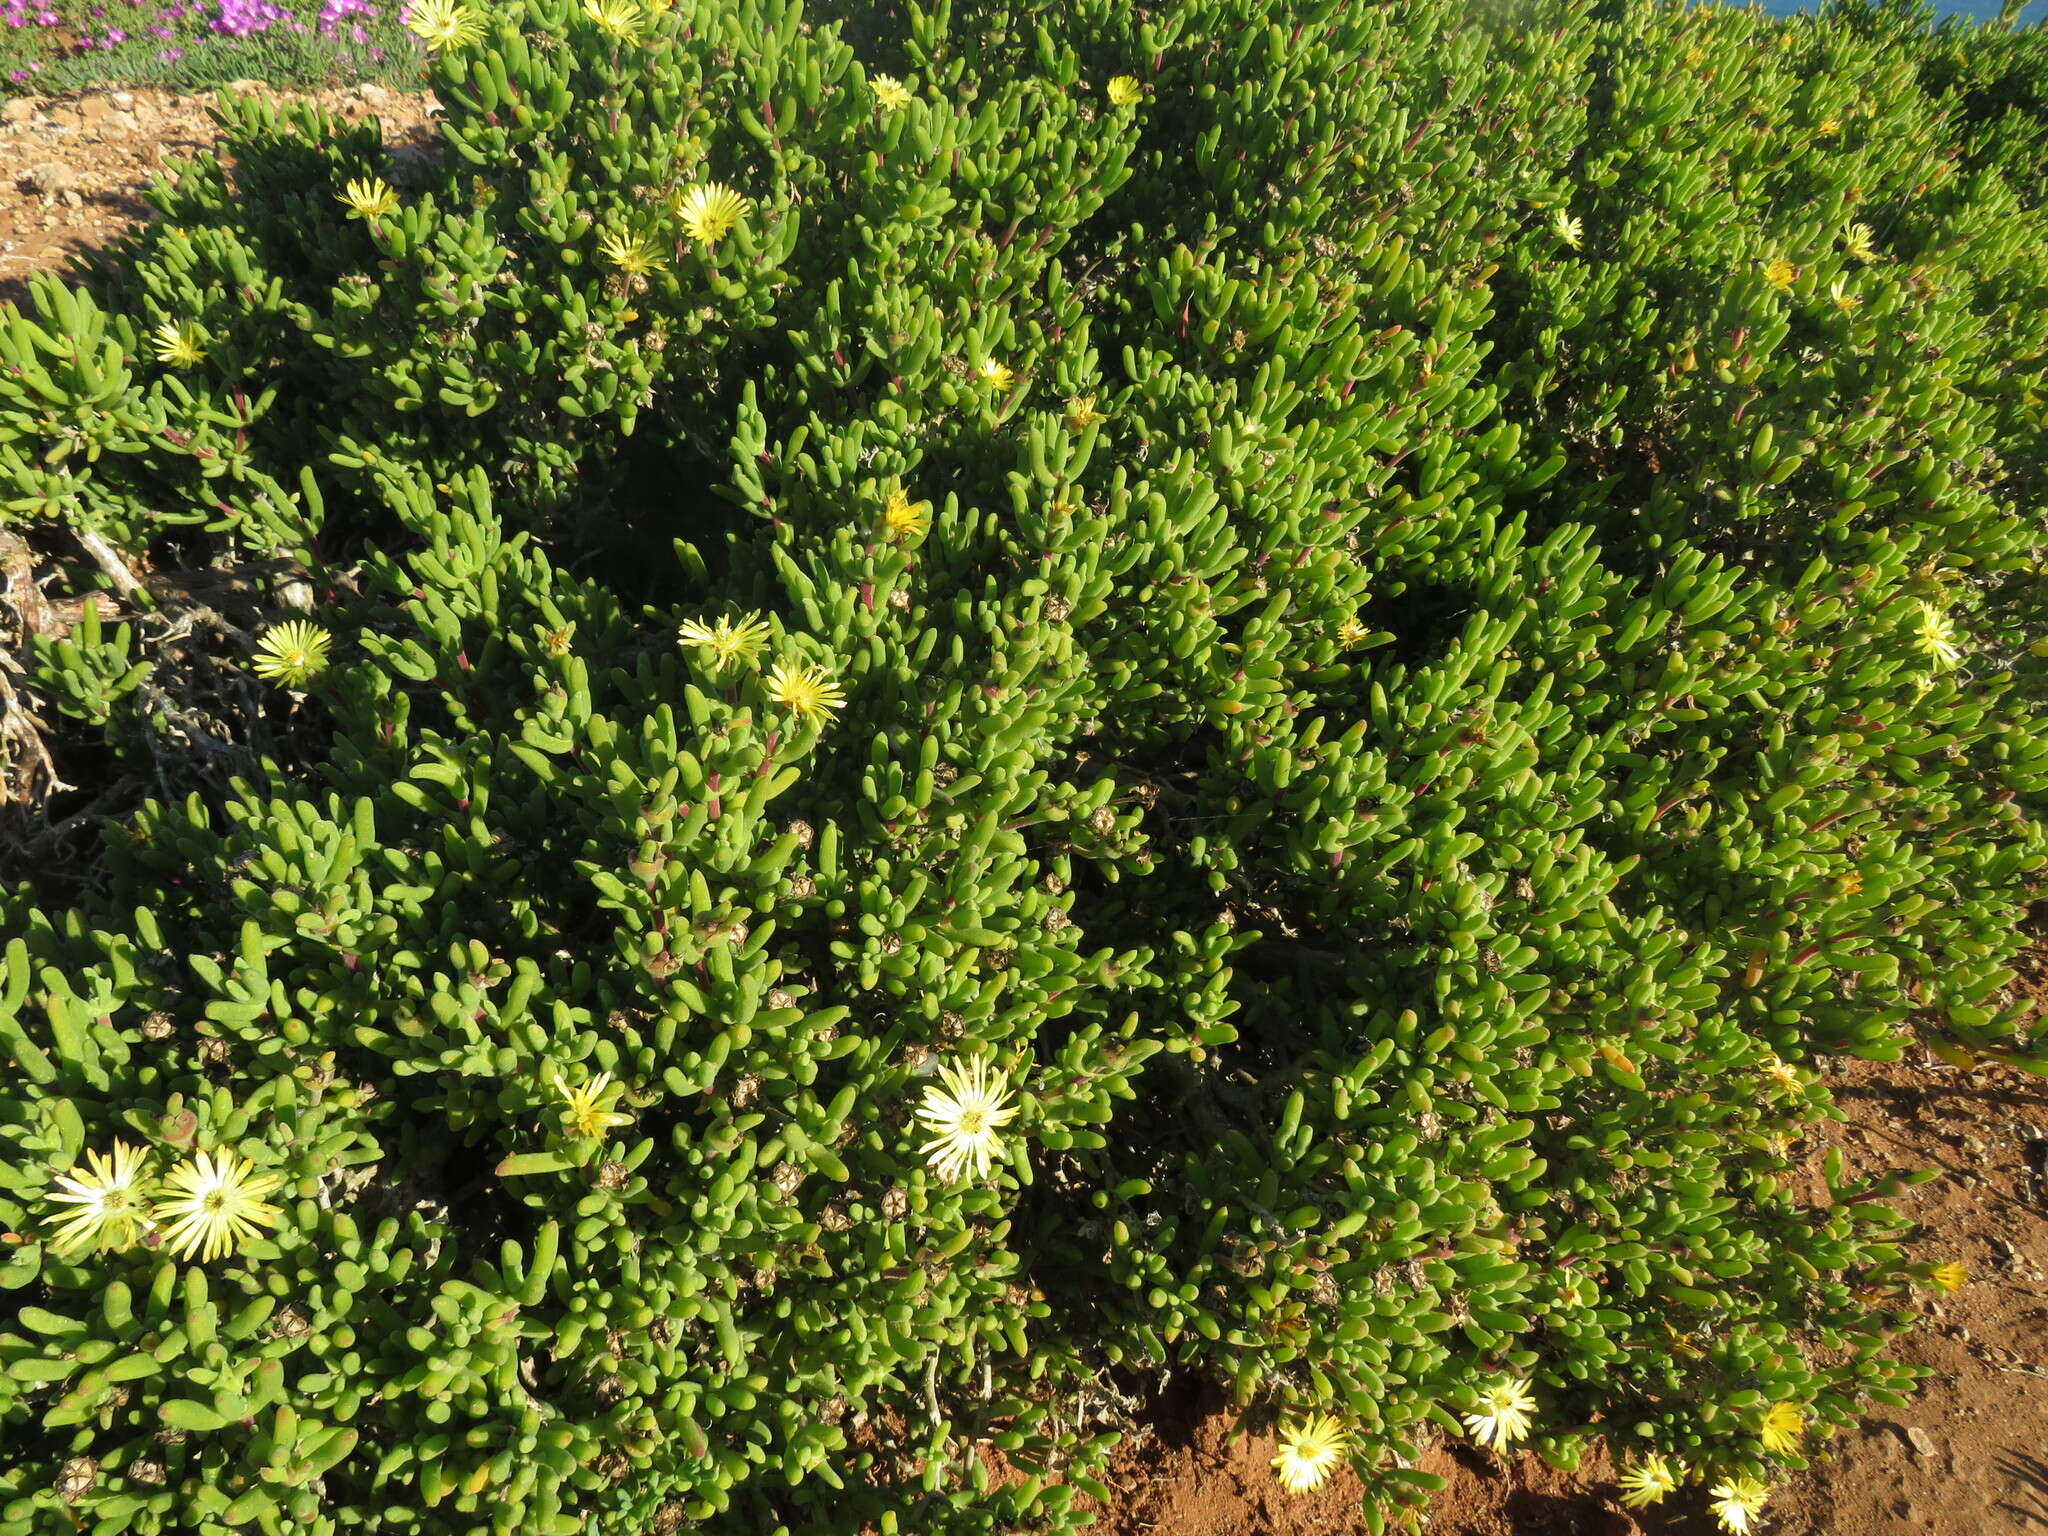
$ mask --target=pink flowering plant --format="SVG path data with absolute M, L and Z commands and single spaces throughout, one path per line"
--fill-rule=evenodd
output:
M 116 82 L 199 88 L 243 77 L 299 86 L 380 79 L 411 82 L 422 60 L 420 45 L 403 27 L 405 0 L 0 0 L 0 70 L 11 93 L 51 93 Z

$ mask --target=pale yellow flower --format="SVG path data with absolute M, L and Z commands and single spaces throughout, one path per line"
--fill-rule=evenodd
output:
M 1279 1481 L 1290 1492 L 1309 1491 L 1320 1485 L 1341 1462 L 1349 1448 L 1349 1435 L 1336 1416 L 1313 1415 L 1285 1426 L 1280 1435 L 1280 1452 L 1271 1460 Z
M 1462 1416 L 1467 1430 L 1480 1445 L 1503 1450 L 1528 1434 L 1536 1404 L 1526 1382 L 1512 1378 L 1503 1378 L 1480 1392 L 1480 1410 Z
M 293 687 L 301 686 L 327 668 L 332 637 L 326 631 L 308 621 L 292 620 L 267 628 L 258 645 L 252 669 L 258 676 Z
M 1096 396 L 1092 394 L 1070 398 L 1067 402 L 1066 423 L 1071 430 L 1079 431 L 1096 422 L 1105 419 L 1104 414 L 1096 409 Z
M 372 222 L 397 210 L 399 201 L 396 191 L 381 178 L 348 180 L 343 191 L 335 199 L 349 208 L 351 217 Z
M 649 239 L 639 235 L 624 236 L 608 231 L 600 236 L 598 247 L 600 256 L 609 264 L 630 277 L 643 277 L 659 269 L 663 264 L 662 253 Z
M 618 41 L 629 42 L 637 39 L 646 16 L 635 0 L 583 0 L 583 11 L 599 28 Z
M 1928 1274 L 1929 1281 L 1945 1294 L 1952 1294 L 1961 1288 L 1968 1281 L 1968 1273 L 1964 1265 L 1953 1260 L 1934 1267 Z
M 713 625 L 694 620 L 684 621 L 679 630 L 680 643 L 709 652 L 709 665 L 716 671 L 734 663 L 752 664 L 773 634 L 769 625 L 759 614 L 749 614 L 737 621 L 723 615 Z
M 152 1218 L 163 1230 L 163 1247 L 173 1254 L 206 1262 L 233 1254 L 240 1245 L 261 1236 L 260 1228 L 277 1226 L 282 1214 L 259 1197 L 278 1188 L 283 1179 L 277 1174 L 255 1174 L 253 1162 L 225 1149 L 198 1153 L 171 1170 L 161 1182 L 166 1193 L 153 1205 Z
M 149 1225 L 144 1149 L 116 1139 L 109 1157 L 88 1149 L 84 1170 L 75 1165 L 67 1174 L 57 1176 L 46 1199 L 74 1207 L 45 1219 L 56 1231 L 49 1244 L 56 1253 L 69 1259 L 88 1251 L 128 1248 L 142 1235 Z
M 1105 88 L 1105 95 L 1110 105 L 1119 108 L 1131 105 L 1138 101 L 1142 94 L 1142 89 L 1134 76 L 1120 75 L 1110 79 Z
M 921 1149 L 939 1178 L 951 1183 L 970 1170 L 976 1178 L 987 1178 L 1000 1143 L 998 1129 L 1013 1119 L 1018 1110 L 1007 1102 L 1011 1092 L 1000 1077 L 990 1075 L 986 1060 L 974 1057 L 965 1067 L 943 1066 L 938 1070 L 943 1085 L 928 1085 L 917 1113 L 937 1134 Z
M 1008 391 L 1014 385 L 1015 375 L 1009 367 L 993 359 L 986 359 L 976 365 L 976 373 L 980 380 L 994 391 L 999 393 Z
M 166 321 L 152 333 L 152 348 L 158 360 L 171 367 L 185 369 L 198 366 L 206 356 L 202 332 L 192 323 Z
M 601 1072 L 584 1083 L 571 1087 L 556 1073 L 555 1087 L 565 1107 L 561 1113 L 562 1124 L 569 1135 L 581 1139 L 595 1138 L 614 1128 L 631 1123 L 631 1116 L 612 1110 L 611 1103 L 623 1086 L 614 1089 L 610 1073 Z
M 1763 272 L 1764 279 L 1769 285 L 1782 291 L 1790 288 L 1798 276 L 1798 269 L 1790 262 L 1781 258 L 1776 258 L 1766 263 Z
M 769 699 L 807 720 L 822 720 L 845 703 L 845 695 L 837 682 L 821 667 L 813 665 L 792 666 L 779 663 L 770 672 L 766 680 Z
M 1832 117 L 1824 117 L 1813 131 L 1825 139 L 1831 139 L 1842 130 L 1841 119 Z
M 1732 1477 L 1709 1490 L 1715 1501 L 1711 1508 L 1725 1530 L 1736 1536 L 1745 1536 L 1755 1528 L 1754 1524 L 1771 1492 L 1760 1480 L 1750 1477 Z
M 1552 229 L 1557 238 L 1569 247 L 1576 249 L 1580 247 L 1583 231 L 1582 221 L 1560 209 L 1554 217 Z
M 1660 1501 L 1679 1486 L 1679 1477 L 1662 1455 L 1652 1453 L 1623 1471 L 1618 1480 L 1623 1491 L 1621 1502 L 1626 1508 L 1639 1509 Z
M 1876 260 L 1872 243 L 1874 236 L 1869 224 L 1857 222 L 1849 225 L 1843 240 L 1845 254 L 1853 259 L 1867 263 Z
M 425 43 L 430 53 L 437 54 L 450 48 L 471 46 L 483 36 L 483 17 L 464 0 L 415 0 L 404 24 L 408 30 Z
M 924 501 L 912 502 L 905 491 L 899 488 L 890 491 L 883 512 L 883 524 L 888 537 L 899 542 L 911 538 L 921 537 L 930 527 L 930 502 Z
M 1919 604 L 1918 631 L 1917 643 L 1938 666 L 1954 667 L 1961 661 L 1962 652 L 1956 641 L 1956 629 L 1948 615 L 1933 604 L 1922 600 Z
M 1791 1403 L 1780 1402 L 1772 1404 L 1765 1414 L 1757 1432 L 1766 1452 L 1782 1456 L 1796 1454 L 1800 1437 L 1805 1430 L 1805 1417 L 1801 1410 Z
M 751 204 L 734 189 L 719 183 L 705 183 L 686 188 L 674 201 L 675 214 L 689 238 L 707 246 L 714 245 L 734 228 L 751 210 Z
M 1786 1092 L 1800 1092 L 1804 1085 L 1794 1069 L 1773 1053 L 1767 1056 L 1760 1068 L 1764 1075 Z
M 1371 632 L 1354 618 L 1343 621 L 1339 624 L 1336 637 L 1340 645 L 1347 647 L 1354 647 L 1360 645 L 1369 637 Z
M 910 105 L 914 99 L 913 94 L 899 80 L 887 75 L 872 76 L 869 83 L 878 105 L 885 111 L 894 112 L 902 110 Z
M 1851 313 L 1862 304 L 1861 298 L 1847 291 L 1845 281 L 1839 278 L 1831 282 L 1828 292 L 1829 299 L 1837 309 L 1845 313 Z

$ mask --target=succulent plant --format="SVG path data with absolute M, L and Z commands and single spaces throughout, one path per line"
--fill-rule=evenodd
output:
M 1987 137 L 2039 124 L 2040 29 L 1940 64 L 1957 38 L 1860 5 L 1788 22 L 1727 10 L 1212 0 L 1150 12 L 1105 0 L 965 0 L 948 8 L 529 1 L 430 9 L 441 150 L 397 177 L 374 131 L 253 98 L 225 102 L 226 144 L 151 193 L 159 215 L 72 286 L 45 279 L 0 322 L 0 568 L 16 659 L 0 671 L 12 886 L 0 896 L 0 1536 L 118 1532 L 1077 1531 L 1116 1426 L 1090 1411 L 1111 1369 L 1196 1372 L 1285 1426 L 1279 1476 L 1306 1489 L 1349 1459 L 1373 1530 L 1428 1494 L 1417 1453 L 1441 1434 L 1570 1460 L 1604 1438 L 1646 1502 L 1687 1484 L 1747 1519 L 1820 1438 L 1913 1379 L 1883 1348 L 1937 1274 L 1887 1203 L 1909 1180 L 1857 1178 L 1813 1149 L 1841 1057 L 2044 1060 L 2041 1024 L 2007 990 L 2044 861 L 2039 472 L 2048 329 L 2039 181 Z

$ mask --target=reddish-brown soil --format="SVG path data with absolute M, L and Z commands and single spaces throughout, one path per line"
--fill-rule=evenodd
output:
M 1898 1203 L 1922 1227 L 1921 1255 L 1964 1263 L 1972 1279 L 1958 1294 L 1923 1302 L 1926 1316 L 1897 1353 L 1931 1372 L 1921 1391 L 1901 1409 L 1879 1409 L 1859 1430 L 1829 1443 L 1811 1468 L 1782 1488 L 1765 1511 L 1771 1536 L 2015 1536 L 2048 1531 L 2048 1194 L 2036 1172 L 2048 1147 L 2048 1083 L 1996 1065 L 1965 1073 L 1943 1065 L 1849 1063 L 1835 1073 L 1835 1092 L 1850 1121 L 1813 1145 L 1813 1159 L 1838 1144 L 1854 1170 L 1937 1169 L 1941 1175 Z M 1121 1451 L 1110 1478 L 1118 1497 L 1101 1521 L 1105 1536 L 1334 1536 L 1363 1531 L 1352 1481 L 1338 1478 L 1309 1496 L 1281 1492 L 1268 1468 L 1276 1447 L 1269 1434 L 1232 1439 L 1233 1421 L 1219 1401 L 1171 1392 L 1157 1407 L 1151 1431 Z M 1431 1506 L 1426 1530 L 1436 1536 L 1705 1536 L 1718 1529 L 1696 1490 L 1637 1516 L 1619 1507 L 1609 1464 L 1593 1457 L 1575 1474 L 1560 1473 L 1525 1455 L 1508 1463 L 1462 1444 L 1434 1451 L 1422 1466 L 1451 1480 Z
M 1768 1506 L 1763 1529 L 1775 1536 L 2017 1536 L 2048 1531 L 2048 1083 L 1998 1065 L 1964 1072 L 1923 1058 L 1892 1066 L 1845 1062 L 1832 1075 L 1848 1122 L 1811 1146 L 1814 1159 L 1836 1144 L 1857 1172 L 1934 1168 L 1941 1175 L 1900 1202 L 1922 1228 L 1922 1256 L 1962 1261 L 1972 1279 L 1957 1295 L 1924 1302 L 1926 1317 L 1898 1352 L 1931 1373 L 1918 1396 L 1835 1441 Z M 211 98 L 142 90 L 47 101 L 21 97 L 0 107 L 0 298 L 18 296 L 27 273 L 52 269 L 148 213 L 136 194 L 161 163 L 212 145 Z M 1232 1415 L 1196 1389 L 1170 1389 L 1116 1459 L 1109 1477 L 1116 1496 L 1098 1521 L 1104 1536 L 1331 1536 L 1363 1531 L 1353 1481 L 1339 1477 L 1310 1495 L 1287 1496 L 1270 1477 L 1271 1438 L 1234 1432 Z M 1618 1507 L 1608 1464 L 1594 1457 L 1576 1474 L 1559 1473 L 1526 1456 L 1508 1462 L 1460 1445 L 1434 1451 L 1423 1465 L 1450 1480 L 1427 1516 L 1431 1536 L 1705 1536 L 1715 1528 L 1696 1492 L 1638 1517 Z M 432 112 L 431 98 L 362 88 L 319 95 L 345 117 L 380 116 L 393 147 L 417 139 Z M 2048 1003 L 2048 956 L 2039 952 L 2021 988 Z
M 1924 1296 L 1922 1323 L 1898 1345 L 1897 1355 L 1929 1372 L 1921 1389 L 1903 1408 L 1878 1410 L 1858 1429 L 1823 1445 L 1810 1468 L 1780 1489 L 1765 1511 L 1769 1536 L 2016 1536 L 2048 1532 L 2048 1081 L 1991 1063 L 1963 1072 L 1917 1053 L 1905 1063 L 1832 1063 L 1827 1076 L 1847 1120 L 1808 1143 L 1812 1163 L 1837 1146 L 1854 1174 L 1931 1169 L 1939 1176 L 1894 1203 L 1919 1226 L 1918 1257 L 1963 1263 L 1970 1282 L 1950 1297 Z M 1366 1529 L 1356 1513 L 1356 1486 L 1347 1476 L 1303 1497 L 1284 1494 L 1270 1475 L 1271 1435 L 1233 1435 L 1234 1420 L 1218 1400 L 1182 1393 L 1156 1403 L 1150 1428 L 1122 1450 L 1109 1477 L 1117 1496 L 1101 1521 L 1103 1536 L 1346 1536 Z M 1508 1462 L 1459 1444 L 1435 1451 L 1421 1465 L 1450 1481 L 1430 1507 L 1425 1530 L 1433 1536 L 1708 1536 L 1719 1529 L 1696 1488 L 1639 1515 L 1620 1508 L 1609 1463 L 1594 1456 L 1575 1474 L 1558 1473 L 1530 1455 Z M 2017 991 L 2048 1008 L 2048 941 L 2028 955 Z

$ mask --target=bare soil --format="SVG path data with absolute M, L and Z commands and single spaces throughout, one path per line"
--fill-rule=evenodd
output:
M 1813 1160 L 1838 1145 L 1857 1172 L 1934 1168 L 1941 1174 L 1900 1203 L 1922 1229 L 1921 1257 L 1963 1262 L 1972 1280 L 1956 1295 L 1924 1301 L 1925 1318 L 1898 1351 L 1931 1374 L 1905 1408 L 1882 1411 L 1831 1445 L 1769 1504 L 1763 1529 L 1773 1536 L 2017 1536 L 2048 1531 L 2048 1082 L 1996 1065 L 1962 1071 L 1916 1055 L 1902 1064 L 1841 1063 L 1832 1085 L 1849 1121 L 1810 1143 Z M 28 273 L 54 270 L 150 213 L 137 194 L 164 163 L 213 145 L 212 97 L 135 89 L 57 99 L 17 98 L 0 106 L 0 299 L 20 298 Z M 1194 1387 L 1169 1387 L 1112 1466 L 1113 1503 L 1098 1516 L 1103 1536 L 1345 1536 L 1365 1529 L 1348 1475 L 1308 1495 L 1285 1495 L 1271 1477 L 1272 1439 L 1239 1428 L 1223 1403 Z M 1466 1446 L 1434 1451 L 1424 1466 L 1450 1480 L 1427 1517 L 1431 1536 L 1706 1536 L 1716 1528 L 1698 1494 L 1637 1516 L 1619 1507 L 1611 1468 L 1599 1457 L 1567 1475 L 1526 1456 L 1506 1461 Z M 368 86 L 315 95 L 350 121 L 376 114 L 393 148 L 421 141 L 435 109 L 431 97 Z M 2048 951 L 2037 951 L 2021 989 L 2048 1005 Z
M 64 270 L 73 255 L 99 245 L 152 213 L 139 194 L 167 164 L 213 147 L 219 131 L 209 114 L 218 94 L 261 91 L 254 82 L 241 81 L 222 91 L 182 95 L 153 89 L 118 90 L 55 98 L 17 96 L 0 103 L 0 299 L 22 299 L 30 273 Z M 430 93 L 400 93 L 373 84 L 306 94 L 353 123 L 373 114 L 381 119 L 387 144 L 395 149 L 420 141 L 436 108 Z
M 1941 1175 L 1897 1204 L 1920 1225 L 1919 1257 L 1963 1262 L 1971 1281 L 1952 1297 L 1924 1299 L 1922 1323 L 1897 1347 L 1899 1356 L 1931 1372 L 1919 1393 L 1899 1409 L 1880 1409 L 1856 1431 L 1823 1446 L 1812 1467 L 1783 1487 L 1764 1512 L 1768 1536 L 2015 1536 L 2048 1531 L 2048 1193 L 2040 1173 L 2048 1146 L 2048 1083 L 2000 1066 L 1981 1066 L 1968 1074 L 1938 1063 L 1879 1065 L 1854 1061 L 1840 1067 L 1833 1087 L 1849 1121 L 1811 1144 L 1816 1165 L 1830 1145 L 1840 1146 L 1855 1172 L 1935 1168 Z M 1270 1435 L 1242 1434 L 1218 1397 L 1171 1391 L 1154 1407 L 1150 1431 L 1120 1452 L 1109 1479 L 1118 1497 L 1101 1518 L 1105 1536 L 1350 1536 L 1365 1529 L 1348 1475 L 1299 1497 L 1281 1491 L 1268 1466 L 1277 1447 Z M 1696 1489 L 1640 1514 L 1624 1510 L 1606 1458 L 1591 1456 L 1576 1474 L 1558 1473 L 1530 1455 L 1506 1461 L 1467 1445 L 1434 1451 L 1421 1465 L 1450 1481 L 1431 1506 L 1425 1528 L 1433 1536 L 1706 1536 L 1718 1530 Z

